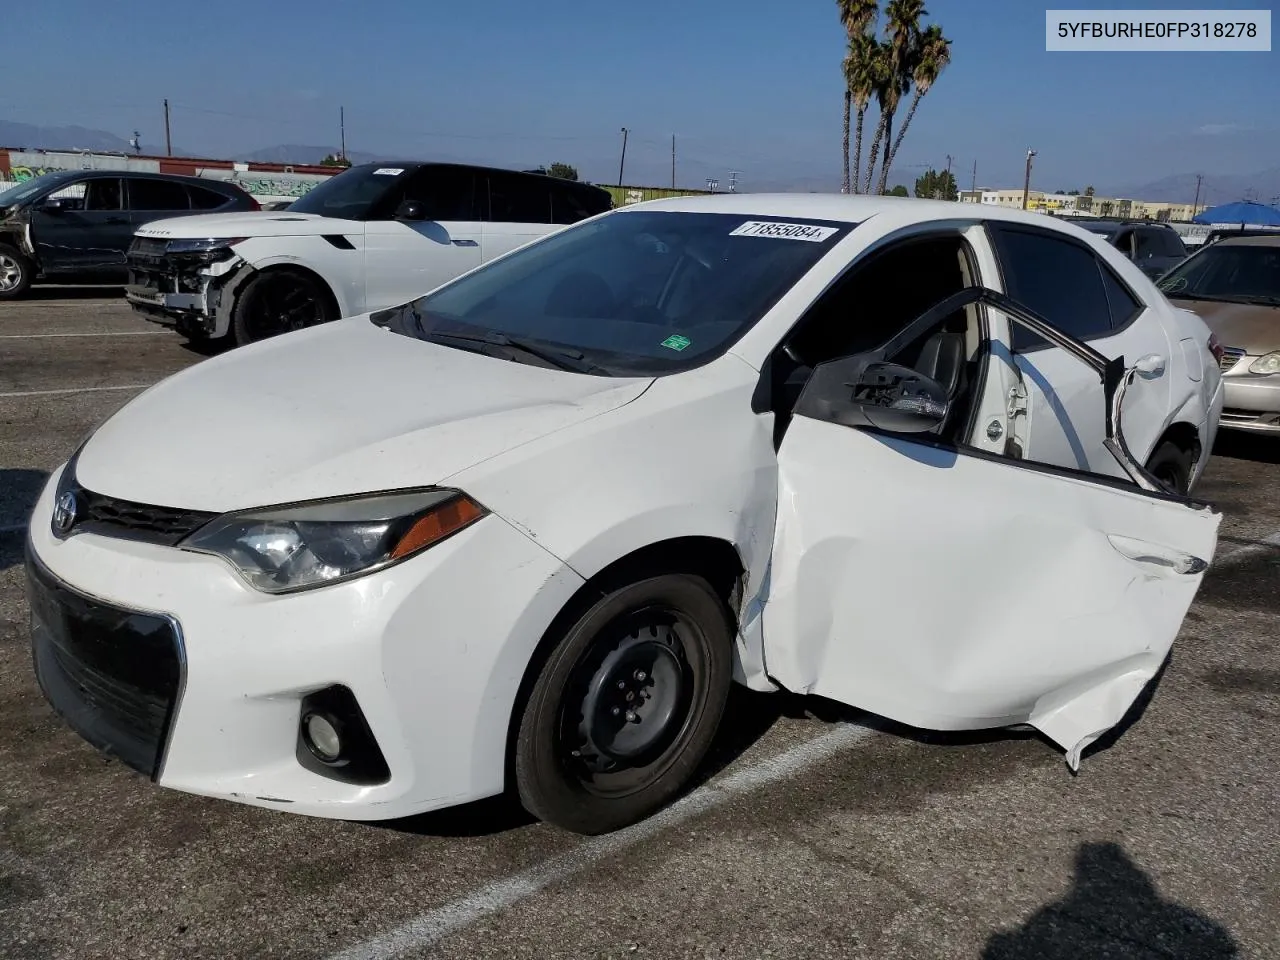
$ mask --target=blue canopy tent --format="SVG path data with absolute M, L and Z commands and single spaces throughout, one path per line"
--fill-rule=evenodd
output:
M 1193 222 L 1203 224 L 1238 224 L 1250 226 L 1280 226 L 1280 210 L 1273 206 L 1249 201 L 1240 201 L 1209 208 L 1193 218 Z

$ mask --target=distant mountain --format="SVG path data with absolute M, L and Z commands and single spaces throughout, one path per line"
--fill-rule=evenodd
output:
M 77 126 L 37 125 L 0 120 L 0 145 L 15 148 L 58 150 L 85 150 L 131 154 L 135 152 L 127 139 L 106 131 Z M 141 146 L 141 152 L 149 154 L 163 153 L 165 148 L 144 142 Z
M 1280 197 L 1280 166 L 1246 175 L 1205 175 L 1200 190 L 1200 201 L 1202 205 L 1214 206 L 1247 198 L 1264 203 L 1273 203 L 1273 198 Z M 1144 183 L 1123 185 L 1119 189 L 1098 190 L 1099 195 L 1120 197 L 1143 200 L 1189 203 L 1194 200 L 1196 193 L 1196 173 L 1184 173 Z

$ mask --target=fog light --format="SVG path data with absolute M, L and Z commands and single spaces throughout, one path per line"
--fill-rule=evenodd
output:
M 304 739 L 310 750 L 321 760 L 326 763 L 333 763 L 339 760 L 342 755 L 344 746 L 341 733 L 341 724 L 336 718 L 322 713 L 310 713 L 303 718 Z

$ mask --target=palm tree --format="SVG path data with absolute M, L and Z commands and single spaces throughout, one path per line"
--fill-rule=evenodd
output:
M 950 61 L 950 42 L 942 33 L 941 27 L 935 24 L 928 27 L 920 38 L 918 51 L 913 58 L 914 64 L 913 76 L 915 89 L 911 105 L 889 154 L 890 165 L 896 155 L 920 101 L 926 95 Z
M 856 71 L 857 65 L 853 59 L 855 39 L 866 32 L 867 27 L 873 23 L 878 15 L 878 0 L 837 0 L 841 22 L 845 29 L 849 40 L 849 51 L 844 64 L 845 86 L 843 108 L 843 192 L 849 193 L 851 188 L 850 179 L 850 125 L 853 96 L 849 86 L 848 79 L 852 72 Z
M 884 156 L 877 192 L 882 194 L 886 187 L 890 164 L 890 150 L 893 128 L 893 118 L 902 97 L 910 90 L 914 71 L 913 55 L 919 50 L 920 19 L 927 14 L 923 0 L 891 0 L 886 9 L 889 56 L 888 73 L 882 105 L 882 121 L 884 128 Z
M 878 104 L 880 112 L 879 118 L 869 153 L 862 193 L 870 194 L 875 171 L 877 152 L 885 132 L 890 83 L 891 62 L 890 47 L 885 43 L 875 42 L 873 51 L 868 61 L 868 70 L 873 92 Z
M 857 193 L 861 169 L 863 131 L 865 114 L 877 85 L 877 43 L 873 32 L 867 31 L 860 34 L 851 42 L 845 63 L 846 93 L 856 110 L 856 127 L 852 174 L 852 190 Z M 848 130 L 846 126 L 846 193 L 849 189 L 848 148 Z

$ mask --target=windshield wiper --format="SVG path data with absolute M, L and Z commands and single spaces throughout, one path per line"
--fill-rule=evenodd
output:
M 453 345 L 483 353 L 485 346 L 492 346 L 525 354 L 541 360 L 559 369 L 585 373 L 608 373 L 605 369 L 587 359 L 580 353 L 549 348 L 523 338 L 514 338 L 496 331 L 490 331 L 483 334 L 473 334 L 454 332 L 427 331 L 422 334 L 424 339 Z

